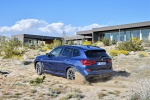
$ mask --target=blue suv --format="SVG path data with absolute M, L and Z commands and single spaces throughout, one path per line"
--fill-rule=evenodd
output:
M 110 77 L 113 71 L 112 68 L 112 61 L 104 49 L 94 46 L 73 45 L 65 45 L 63 46 L 59 46 L 54 49 L 49 53 L 48 53 L 45 55 L 38 56 L 36 57 L 34 62 L 34 66 L 37 72 L 37 74 L 41 75 L 43 73 L 48 73 L 65 77 L 70 80 L 74 80 L 75 78 L 75 72 L 78 72 L 84 76 L 86 80 L 97 77 L 103 78 L 106 77 Z

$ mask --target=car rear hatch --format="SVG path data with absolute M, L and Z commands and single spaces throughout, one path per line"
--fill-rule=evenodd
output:
M 112 65 L 111 59 L 108 55 L 105 50 L 101 49 L 103 50 L 91 50 L 85 51 L 85 55 L 87 56 L 87 59 L 81 60 L 81 63 L 86 66 L 85 69 L 85 70 L 90 71 L 96 71 L 103 70 L 107 70 L 111 69 Z

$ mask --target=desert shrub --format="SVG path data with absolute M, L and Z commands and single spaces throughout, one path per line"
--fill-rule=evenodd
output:
M 12 39 L 11 39 L 8 41 L 3 41 L 3 42 L 0 46 L 0 51 L 5 53 L 4 56 L 4 58 L 10 58 L 14 56 L 22 56 L 24 54 L 25 50 L 22 46 L 21 48 L 22 44 L 21 41 L 18 40 L 14 38 Z
M 45 78 L 47 77 L 43 76 L 42 78 L 37 78 L 33 80 L 30 81 L 30 84 L 38 84 L 43 83 Z
M 142 42 L 144 43 L 142 45 L 145 47 L 150 47 L 150 40 L 146 40 Z
M 141 43 L 143 42 L 138 38 L 131 38 L 130 41 L 127 41 L 119 43 L 117 47 L 115 47 L 119 50 L 123 50 L 132 51 L 139 51 L 143 50 L 143 47 Z
M 128 51 L 124 50 L 120 50 L 120 52 L 119 50 L 120 54 L 128 55 L 129 54 Z
M 92 44 L 91 41 L 85 41 L 81 44 L 84 45 L 91 45 Z
M 67 95 L 66 98 L 67 100 L 72 98 L 76 98 L 78 100 L 82 99 L 83 97 L 84 99 L 84 95 L 83 95 L 79 93 L 71 93 Z
M 105 47 L 106 46 L 110 46 L 111 44 L 111 40 L 107 38 L 103 38 L 102 41 Z
M 97 42 L 91 44 L 94 46 L 98 46 L 99 43 L 101 43 L 101 41 L 95 41 Z
M 142 57 L 147 57 L 149 55 L 145 52 L 139 52 L 139 55 L 137 56 Z
M 47 46 L 49 49 L 53 49 L 57 47 L 58 46 L 62 45 L 61 41 L 56 39 L 54 39 L 53 42 L 54 43 L 52 43 Z
M 68 45 L 74 45 L 74 41 L 68 41 Z
M 109 51 L 109 55 L 112 56 L 116 56 L 121 53 L 117 50 L 113 49 Z
M 97 93 L 98 98 L 100 99 L 104 97 L 105 96 L 107 96 L 107 94 L 99 92 L 100 93 Z
M 129 54 L 128 51 L 124 50 L 117 50 L 113 49 L 109 51 L 110 56 L 116 56 L 120 54 L 128 55 Z
M 112 40 L 111 43 L 112 44 L 116 44 L 118 42 L 116 40 Z
M 135 82 L 131 85 L 130 83 L 130 93 L 131 91 L 130 95 L 131 94 L 129 98 L 131 100 L 150 100 L 150 84 L 149 86 L 150 82 L 150 79 L 144 78 L 146 79 L 142 79 Z
M 42 48 L 43 51 L 48 51 L 49 49 L 49 44 L 45 44 Z

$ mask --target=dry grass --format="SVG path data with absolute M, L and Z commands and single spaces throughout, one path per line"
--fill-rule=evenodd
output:
M 150 59 L 148 57 L 142 58 L 138 58 L 133 56 L 129 56 L 113 58 L 113 67 L 115 71 L 116 72 L 125 71 L 131 74 L 131 75 L 126 76 L 119 73 L 112 79 L 107 81 L 100 81 L 98 80 L 95 84 L 93 81 L 89 81 L 94 83 L 91 83 L 87 82 L 84 77 L 80 74 L 76 72 L 76 80 L 72 81 L 70 81 L 64 78 L 48 74 L 41 75 L 41 76 L 37 75 L 32 62 L 28 65 L 17 64 L 17 61 L 14 59 L 2 59 L 0 62 L 0 71 L 10 72 L 5 76 L 1 74 L 0 75 L 0 100 L 6 100 L 6 99 L 10 100 L 14 99 L 15 100 L 23 99 L 24 100 L 43 100 L 41 99 L 48 100 L 67 100 L 67 98 L 76 99 L 80 98 L 80 100 L 82 96 L 86 96 L 82 99 L 87 100 L 92 100 L 107 99 L 111 96 L 115 96 L 115 100 L 126 99 L 127 93 L 126 91 L 128 87 L 122 85 L 125 85 L 124 81 L 128 82 L 127 83 L 135 81 L 135 79 L 146 77 L 147 77 L 148 79 L 150 70 L 149 69 L 150 63 Z M 42 76 L 46 76 L 45 80 L 41 83 L 39 85 L 35 85 L 29 84 L 31 80 L 35 80 L 37 77 L 42 78 Z M 25 54 L 29 55 L 29 58 L 33 59 L 38 53 L 39 52 L 30 50 Z M 144 67 L 140 67 L 144 65 Z M 51 90 L 48 89 L 51 88 Z M 57 96 L 54 95 L 57 94 Z
M 138 80 L 131 85 L 130 86 L 130 92 L 131 94 L 130 99 L 133 100 L 150 100 L 150 79 L 144 78 L 146 79 L 142 79 Z

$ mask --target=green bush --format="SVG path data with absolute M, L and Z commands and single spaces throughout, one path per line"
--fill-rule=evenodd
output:
M 55 40 L 54 38 L 53 43 L 49 44 L 48 47 L 49 49 L 53 49 L 57 47 L 58 46 L 62 45 L 61 41 L 56 39 Z
M 117 50 L 113 49 L 109 51 L 109 55 L 113 57 L 118 55 L 119 54 L 121 53 Z
M 10 58 L 14 56 L 22 56 L 24 54 L 25 50 L 21 47 L 22 45 L 21 41 L 18 40 L 14 38 L 12 39 L 8 40 L 10 41 L 4 41 L 6 40 L 1 41 L 0 49 L 0 53 L 3 52 L 5 53 L 4 58 Z
M 117 43 L 116 40 L 112 40 L 111 43 L 112 44 L 116 44 Z
M 133 51 L 139 51 L 143 50 L 143 46 L 141 45 L 142 41 L 138 38 L 131 38 L 130 41 L 127 41 L 119 43 L 117 47 L 115 47 L 119 50 Z
M 72 41 L 68 41 L 68 45 L 74 45 L 74 42 Z
M 107 38 L 103 38 L 102 41 L 105 47 L 106 46 L 110 46 L 111 44 L 111 40 Z
M 43 83 L 45 78 L 47 77 L 43 76 L 42 78 L 37 78 L 33 80 L 30 81 L 30 84 L 38 84 Z

